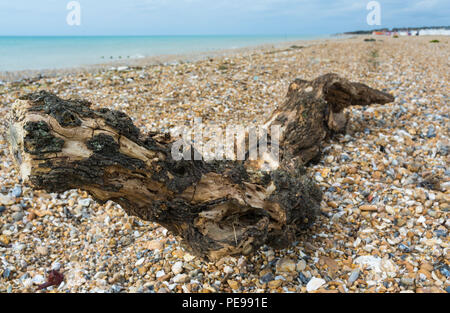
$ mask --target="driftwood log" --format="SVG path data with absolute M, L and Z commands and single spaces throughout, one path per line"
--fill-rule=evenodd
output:
M 250 254 L 264 244 L 277 248 L 286 247 L 295 240 L 297 234 L 312 223 L 319 210 L 322 197 L 320 189 L 305 174 L 304 165 L 319 156 L 322 143 L 330 134 L 344 130 L 349 118 L 342 110 L 351 105 L 383 104 L 394 100 L 392 96 L 358 83 L 352 83 L 333 74 L 328 74 L 312 81 L 296 80 L 290 85 L 285 103 L 276 109 L 265 125 L 268 130 L 271 125 L 282 125 L 285 129 L 279 142 L 280 152 L 280 166 L 270 171 L 261 170 L 262 163 L 268 160 L 220 161 L 186 160 L 176 161 L 170 156 L 174 139 L 167 135 L 154 133 L 143 136 L 125 113 L 107 109 L 91 110 L 89 101 L 65 100 L 45 91 L 26 95 L 14 103 L 9 115 L 10 127 L 9 139 L 11 151 L 23 181 L 35 188 L 53 192 L 61 192 L 71 189 L 83 189 L 101 203 L 111 200 L 119 204 L 130 215 L 158 223 L 182 239 L 182 243 L 189 251 L 213 261 L 227 255 Z

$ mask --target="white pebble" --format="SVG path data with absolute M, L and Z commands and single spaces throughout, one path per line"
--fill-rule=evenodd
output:
M 307 291 L 310 292 L 314 291 L 318 289 L 327 282 L 324 282 L 326 281 L 320 278 L 317 278 L 313 277 L 308 283 L 306 287 Z
M 98 272 L 97 272 L 94 277 L 95 280 L 100 280 L 106 277 L 107 273 L 108 272 L 102 271 Z
M 186 274 L 179 274 L 177 275 L 173 278 L 173 281 L 176 283 L 185 283 L 189 278 L 190 277 Z
M 179 261 L 175 263 L 172 267 L 172 272 L 175 274 L 180 274 L 183 270 L 183 262 Z
M 78 201 L 79 204 L 84 207 L 88 207 L 90 205 L 91 201 L 91 199 L 87 198 L 86 199 L 82 199 Z
M 185 262 L 189 262 L 195 259 L 195 256 L 191 255 L 187 253 L 183 256 L 183 258 Z
M 54 270 L 58 270 L 56 271 L 60 270 L 61 267 L 61 263 L 56 261 L 52 264 L 51 269 Z
M 139 259 L 137 262 L 136 260 L 135 266 L 137 267 L 143 264 L 145 260 L 145 258 L 143 258 Z
M 34 276 L 32 280 L 33 283 L 39 285 L 44 283 L 45 281 L 44 277 L 43 276 L 38 274 L 39 275 Z
M 32 279 L 30 278 L 26 279 L 23 281 L 23 283 L 24 287 L 27 288 L 31 287 L 33 283 Z

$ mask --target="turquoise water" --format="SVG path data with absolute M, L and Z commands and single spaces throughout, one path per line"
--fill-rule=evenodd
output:
M 91 36 L 93 37 L 0 37 L 0 71 L 8 71 L 68 68 L 84 65 L 104 63 L 111 61 L 133 59 L 166 54 L 177 54 L 224 49 L 230 49 L 261 44 L 312 38 L 307 36 L 153 36 L 131 37 Z

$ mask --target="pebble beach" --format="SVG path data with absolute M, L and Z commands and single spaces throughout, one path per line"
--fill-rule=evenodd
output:
M 98 204 L 83 191 L 75 190 L 54 194 L 34 190 L 20 182 L 11 157 L 6 136 L 8 123 L 3 117 L 0 127 L 0 292 L 32 292 L 183 293 L 196 292 L 357 293 L 450 292 L 450 267 L 449 234 L 450 223 L 449 114 L 450 49 L 448 36 L 389 37 L 385 36 L 356 36 L 279 44 L 192 56 L 142 59 L 131 64 L 112 65 L 36 77 L 10 80 L 0 77 L 0 114 L 6 116 L 12 104 L 19 96 L 39 90 L 48 90 L 63 98 L 81 98 L 91 101 L 93 108 L 109 108 L 126 112 L 142 132 L 157 131 L 169 132 L 174 127 L 193 124 L 195 118 L 217 126 L 263 124 L 273 110 L 284 101 L 289 84 L 296 78 L 310 80 L 330 72 L 390 93 L 396 98 L 393 104 L 349 107 L 351 119 L 346 133 L 327 140 L 320 163 L 308 166 L 308 175 L 313 177 L 324 193 L 321 212 L 312 228 L 303 234 L 289 249 L 279 250 L 263 247 L 253 255 L 245 257 L 227 257 L 215 262 L 207 262 L 184 251 L 175 237 L 161 226 L 129 216 L 115 203 Z M 38 290 L 53 270 L 63 274 L 63 281 L 58 285 Z

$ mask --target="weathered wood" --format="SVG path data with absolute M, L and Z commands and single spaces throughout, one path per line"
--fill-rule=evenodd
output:
M 296 79 L 289 86 L 285 102 L 276 109 L 266 123 L 268 130 L 273 125 L 281 125 L 285 127 L 280 140 L 280 153 L 281 163 L 287 164 L 306 164 L 320 157 L 321 146 L 327 138 L 336 133 L 344 132 L 349 119 L 349 113 L 344 111 L 346 107 L 357 105 L 384 104 L 394 101 L 394 97 L 390 94 L 373 89 L 363 84 L 352 82 L 340 77 L 336 74 L 330 73 L 311 81 Z
M 392 100 L 391 96 L 374 90 L 364 85 L 349 82 L 334 75 L 327 75 L 310 82 L 296 80 L 290 86 L 286 102 L 276 110 L 265 126 L 282 125 L 287 127 L 280 142 L 281 166 L 269 172 L 260 170 L 262 161 L 176 161 L 170 156 L 174 139 L 162 134 L 142 135 L 125 113 L 107 109 L 93 110 L 88 102 L 76 100 L 64 100 L 44 91 L 28 95 L 15 102 L 10 113 L 10 142 L 11 152 L 19 168 L 22 179 L 36 188 L 55 193 L 78 188 L 88 192 L 99 202 L 113 201 L 121 205 L 126 212 L 142 219 L 159 223 L 183 239 L 182 243 L 195 254 L 216 260 L 226 255 L 250 254 L 264 244 L 278 248 L 287 247 L 300 231 L 308 227 L 314 220 L 320 207 L 321 191 L 306 175 L 302 166 L 316 156 L 325 137 L 332 132 L 342 130 L 347 122 L 342 110 L 349 105 L 377 103 L 384 103 Z
M 295 237 L 296 233 L 313 222 L 321 200 L 320 190 L 299 170 L 288 173 L 282 169 L 268 173 L 247 170 L 241 161 L 226 161 L 207 163 L 203 161 L 174 161 L 171 156 L 172 139 L 161 135 L 142 136 L 127 116 L 122 113 L 105 109 L 91 110 L 86 102 L 66 101 L 46 92 L 40 92 L 23 98 L 14 104 L 11 113 L 10 137 L 12 153 L 20 169 L 22 179 L 37 189 L 44 189 L 49 192 L 58 192 L 78 188 L 88 191 L 97 201 L 103 202 L 111 200 L 121 205 L 128 214 L 159 223 L 175 234 L 182 237 L 190 250 L 212 260 L 231 254 L 249 254 L 264 243 L 279 247 L 288 245 Z

